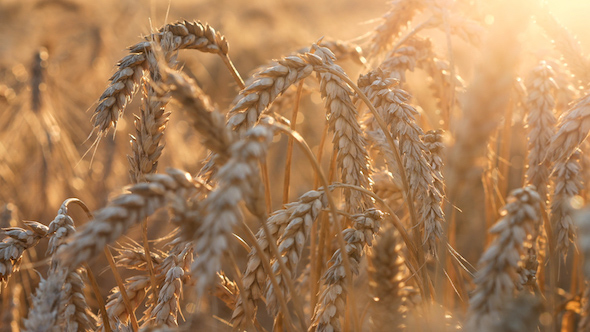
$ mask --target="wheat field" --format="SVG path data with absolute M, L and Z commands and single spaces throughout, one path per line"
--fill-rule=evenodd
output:
M 590 5 L 582 1 L 498 0 L 289 1 L 129 0 L 4 0 L 0 8 L 0 331 L 490 331 L 590 331 L 590 202 L 590 144 L 586 139 L 590 131 L 590 64 L 586 18 Z

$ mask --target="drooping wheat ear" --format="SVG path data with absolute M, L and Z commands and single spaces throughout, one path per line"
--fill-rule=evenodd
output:
M 555 103 L 553 95 L 555 89 L 557 89 L 552 68 L 543 60 L 538 66 L 534 68 L 527 82 L 527 88 L 528 94 L 527 103 L 528 113 L 526 117 L 526 121 L 529 132 L 528 137 L 529 144 L 528 167 L 526 174 L 527 182 L 535 186 L 543 202 L 546 202 L 550 171 L 548 163 L 544 161 L 545 153 L 547 147 L 554 133 L 554 129 L 556 121 L 554 113 Z
M 49 272 L 47 278 L 43 279 L 36 290 L 33 302 L 33 306 L 25 320 L 25 325 L 29 331 L 94 331 L 96 318 L 91 312 L 84 295 L 84 283 L 81 276 L 82 270 L 67 273 L 65 269 L 58 267 Z
M 371 326 L 371 330 L 376 332 L 378 331 L 395 330 L 403 323 L 403 308 L 404 296 L 401 291 L 404 286 L 405 270 L 404 263 L 399 236 L 394 228 L 390 226 L 385 228 L 380 234 L 368 255 L 368 262 L 369 284 L 373 301 L 370 318 Z
M 283 279 L 285 274 L 288 274 L 291 279 L 295 279 L 296 268 L 299 262 L 312 225 L 318 217 L 322 209 L 327 208 L 328 204 L 323 192 L 311 191 L 300 197 L 299 201 L 285 206 L 286 213 L 288 214 L 288 221 L 285 226 L 279 229 L 278 247 L 281 258 L 276 258 L 272 266 L 276 280 L 281 289 L 275 289 L 269 280 L 266 284 L 266 304 L 268 311 L 274 316 L 278 315 L 279 303 L 275 292 L 281 292 L 288 296 L 288 289 Z M 283 271 L 276 260 L 282 259 L 288 271 Z
M 343 182 L 365 188 L 369 188 L 368 156 L 365 147 L 365 143 L 357 119 L 357 112 L 351 100 L 351 90 L 342 80 L 334 74 L 336 72 L 345 76 L 343 70 L 338 66 L 334 64 L 334 55 L 329 49 L 314 44 L 311 49 L 315 53 L 308 53 L 285 57 L 274 65 L 256 74 L 256 80 L 241 92 L 236 104 L 229 114 L 228 126 L 241 133 L 255 124 L 263 113 L 276 98 L 280 94 L 284 92 L 289 86 L 310 75 L 313 71 L 317 71 L 320 81 L 320 90 L 329 116 L 330 126 L 334 132 L 334 147 L 338 152 L 338 164 Z M 362 208 L 362 196 L 358 193 L 346 189 L 344 193 L 347 207 L 354 209 Z
M 101 96 L 93 117 L 94 126 L 99 135 L 104 135 L 111 127 L 116 125 L 118 119 L 137 90 L 138 85 L 148 67 L 146 52 L 152 51 L 151 41 L 159 43 L 163 40 L 171 41 L 171 44 L 160 46 L 171 51 L 183 49 L 194 49 L 204 52 L 218 54 L 223 58 L 227 58 L 229 46 L 224 36 L 208 25 L 200 22 L 189 22 L 185 21 L 166 25 L 153 34 L 146 37 L 144 41 L 130 47 L 130 54 L 119 62 L 117 72 L 111 77 L 109 86 Z M 163 38 L 171 33 L 171 39 Z
M 513 190 L 503 210 L 503 217 L 488 231 L 496 236 L 481 258 L 479 264 L 479 269 L 474 280 L 476 287 L 475 291 L 471 299 L 466 327 L 471 331 L 481 331 L 492 326 L 496 322 L 501 320 L 501 313 L 507 302 L 512 298 L 520 260 L 523 253 L 523 244 L 527 236 L 531 232 L 534 223 L 539 220 L 539 209 L 540 197 L 531 185 L 524 188 Z
M 449 121 L 455 108 L 460 109 L 462 104 L 458 92 L 463 92 L 465 84 L 461 76 L 453 72 L 450 62 L 440 58 L 435 53 L 424 61 L 417 64 L 420 68 L 427 72 L 431 79 L 429 83 L 429 87 L 437 101 L 437 106 L 442 112 L 442 118 L 445 128 L 449 127 Z
M 566 161 L 570 156 L 581 144 L 587 137 L 590 130 L 590 92 L 583 97 L 578 99 L 566 113 L 562 114 L 557 125 L 557 133 L 552 138 L 547 153 L 546 158 L 554 163 Z
M 114 248 L 118 254 L 115 258 L 116 264 L 119 267 L 123 267 L 127 269 L 132 269 L 140 271 L 148 271 L 146 254 L 144 248 L 131 245 L 118 248 Z M 150 256 L 152 263 L 154 266 L 161 263 L 163 259 L 160 255 L 154 252 L 150 252 Z
M 120 237 L 130 227 L 141 222 L 161 208 L 166 207 L 168 203 L 173 203 L 175 199 L 185 200 L 193 194 L 198 191 L 196 184 L 188 173 L 174 169 L 168 169 L 166 174 L 149 174 L 145 176 L 149 183 L 139 183 L 128 188 L 129 193 L 123 194 L 114 199 L 107 206 L 96 213 L 93 220 L 81 231 L 76 233 L 70 242 L 60 248 L 57 254 L 64 267 L 72 271 L 83 262 L 91 259 L 101 254 L 105 246 Z
M 174 58 L 171 56 L 174 49 L 174 36 L 170 30 L 162 33 L 161 39 L 157 45 L 154 41 L 144 52 L 148 65 L 149 79 L 144 76 L 141 83 L 142 91 L 142 105 L 140 110 L 140 114 L 135 116 L 135 123 L 136 135 L 130 135 L 131 139 L 131 145 L 133 154 L 127 156 L 130 166 L 129 172 L 132 183 L 145 182 L 145 174 L 155 173 L 157 170 L 158 161 L 164 147 L 161 143 L 170 114 L 166 109 L 168 99 L 164 90 L 153 87 L 161 81 L 160 68 L 158 61 L 166 61 L 168 65 L 174 66 Z M 156 49 L 161 52 L 164 59 L 160 60 L 157 58 L 155 53 Z
M 150 288 L 150 275 L 136 275 L 125 279 L 125 291 L 129 299 L 132 310 L 136 310 L 143 301 Z M 125 305 L 122 294 L 118 287 L 114 287 L 107 299 L 106 307 L 108 322 L 112 325 L 113 322 L 119 321 L 126 323 L 130 317 Z M 98 326 L 101 327 L 105 325 L 104 317 L 101 317 L 101 324 Z
M 340 317 L 344 315 L 346 303 L 346 295 L 350 290 L 346 289 L 347 287 L 346 278 L 352 278 L 352 276 L 347 276 L 345 271 L 341 249 L 337 249 L 330 261 L 332 265 L 327 271 L 323 277 L 325 288 L 321 293 L 318 303 L 315 308 L 310 331 L 341 331 Z M 372 244 L 374 234 L 378 231 L 382 214 L 379 210 L 370 209 L 361 214 L 353 215 L 353 228 L 348 228 L 342 231 L 342 234 L 346 243 L 345 249 L 350 261 L 352 272 L 358 274 L 360 261 L 364 252 L 364 246 Z
M 261 260 L 262 255 L 253 247 L 248 256 L 248 260 L 245 271 L 242 277 L 242 281 L 244 285 L 244 289 L 237 301 L 236 307 L 233 312 L 232 317 L 232 323 L 236 326 L 243 326 L 247 323 L 245 313 L 244 303 L 246 300 L 250 308 L 256 309 L 256 300 L 261 297 L 267 278 L 267 271 L 265 271 Z M 273 213 L 266 222 L 271 236 L 270 240 L 262 228 L 256 233 L 256 241 L 266 257 L 272 257 L 269 241 L 275 241 L 280 237 L 281 231 L 284 231 L 289 222 L 289 218 L 291 211 L 287 209 L 282 209 Z
M 334 148 L 337 152 L 337 164 L 341 171 L 341 178 L 342 182 L 369 189 L 371 184 L 369 165 L 369 158 L 364 137 L 358 119 L 358 113 L 352 102 L 352 91 L 343 80 L 329 71 L 344 73 L 342 69 L 333 63 L 335 59 L 330 50 L 313 44 L 312 48 L 315 52 L 314 54 L 320 57 L 323 63 L 321 67 L 317 66 L 314 68 L 318 73 L 321 94 L 325 101 L 325 105 L 329 118 L 329 128 L 334 131 L 333 142 Z M 365 202 L 361 192 L 344 189 L 346 211 L 357 212 L 367 208 L 372 204 Z
M 221 271 L 217 273 L 218 281 L 215 289 L 213 293 L 215 297 L 219 299 L 224 302 L 228 309 L 232 310 L 232 311 L 236 308 L 239 295 L 239 291 L 238 287 L 236 283 L 230 279 Z
M 379 67 L 388 71 L 391 77 L 399 80 L 401 84 L 406 83 L 406 71 L 410 71 L 413 72 L 416 66 L 427 60 L 433 56 L 431 39 L 425 39 L 417 37 L 414 37 L 405 42 L 403 46 L 395 50 L 385 58 Z
M 184 110 L 188 113 L 194 127 L 202 136 L 203 143 L 207 148 L 213 152 L 211 158 L 211 163 L 219 167 L 223 166 L 230 157 L 230 146 L 236 140 L 237 136 L 232 130 L 226 127 L 225 122 L 225 117 L 220 113 L 215 110 L 210 99 L 198 86 L 194 81 L 182 73 L 168 70 L 164 72 L 166 82 L 171 90 L 171 96 L 184 106 Z M 204 167 L 200 173 L 205 174 L 212 172 L 211 165 Z
M 47 254 L 52 256 L 51 267 L 48 273 L 47 282 L 60 280 L 62 289 L 61 300 L 59 306 L 59 315 L 57 319 L 57 326 L 63 326 L 68 331 L 93 330 L 95 326 L 95 317 L 89 309 L 84 293 L 84 283 L 82 279 L 83 269 L 77 269 L 71 272 L 65 272 L 65 280 L 50 277 L 56 273 L 60 274 L 62 269 L 62 264 L 53 254 L 57 251 L 59 247 L 64 245 L 66 240 L 75 234 L 74 221 L 68 214 L 68 206 L 72 203 L 77 203 L 86 208 L 83 202 L 76 199 L 67 199 L 61 206 L 56 217 L 49 225 L 47 235 L 50 236 Z M 40 293 L 43 289 L 39 288 L 38 295 L 41 299 L 47 295 Z
M 317 44 L 321 47 L 325 47 L 331 50 L 334 55 L 338 61 L 343 61 L 349 59 L 360 65 L 366 65 L 367 61 L 363 55 L 363 49 L 358 45 L 354 43 L 347 41 L 334 39 L 327 37 L 325 37 Z M 309 47 L 298 49 L 297 53 L 305 53 L 310 51 L 312 49 Z
M 426 7 L 426 1 L 418 0 L 395 0 L 391 2 L 391 8 L 383 17 L 383 21 L 375 30 L 370 43 L 371 47 L 370 52 L 371 56 L 375 56 L 387 50 L 398 36 L 401 30 L 406 27 L 416 13 L 422 10 Z
M 144 249 L 133 245 L 117 249 L 118 252 L 116 265 L 122 267 L 134 269 L 145 272 L 148 272 L 147 261 Z M 139 306 L 151 289 L 150 275 L 142 274 L 125 279 L 125 291 L 134 310 Z M 117 322 L 126 323 L 129 317 L 129 313 L 126 308 L 123 296 L 118 287 L 114 287 L 111 291 L 106 304 L 108 319 L 110 323 Z M 155 269 L 163 262 L 163 258 L 150 252 L 152 263 Z M 162 284 L 164 279 L 159 273 L 156 277 L 156 284 Z M 153 295 L 147 303 L 149 311 L 154 306 Z M 104 326 L 104 322 L 100 323 Z M 144 318 L 147 317 L 144 313 Z
M 57 326 L 57 321 L 60 310 L 60 305 L 62 301 L 63 284 L 66 278 L 67 271 L 61 269 L 51 274 L 46 279 L 41 278 L 38 289 L 32 299 L 32 307 L 29 312 L 28 318 L 24 320 L 25 331 L 59 331 L 62 329 Z
M 590 60 L 584 55 L 580 44 L 576 37 L 569 32 L 547 9 L 538 12 L 536 22 L 542 27 L 552 40 L 555 47 L 561 54 L 563 59 L 580 83 L 584 86 L 590 81 Z
M 188 269 L 192 260 L 192 246 L 189 242 L 179 241 L 177 245 L 173 248 L 165 259 L 155 267 L 159 288 L 157 303 L 152 303 L 146 312 L 144 316 L 149 317 L 145 323 L 152 324 L 156 326 L 178 326 L 177 318 L 178 310 L 180 306 L 179 302 L 185 280 L 188 276 Z
M 398 138 L 406 174 L 408 178 L 409 188 L 412 192 L 414 197 L 421 202 L 419 206 L 420 226 L 423 230 L 423 240 L 431 253 L 435 253 L 436 241 L 442 234 L 442 224 L 444 217 L 441 206 L 442 202 L 442 195 L 433 184 L 437 181 L 442 181 L 433 170 L 427 159 L 428 150 L 420 138 L 424 133 L 416 123 L 414 118 L 417 112 L 407 101 L 411 98 L 408 93 L 396 87 L 398 80 L 390 78 L 386 72 L 379 69 L 359 78 L 359 87 L 364 90 L 380 113 L 382 113 L 392 132 L 392 136 Z
M 475 46 L 480 46 L 485 30 L 483 26 L 478 22 L 464 16 L 460 14 L 456 14 L 450 13 L 447 18 L 451 34 L 457 36 L 466 42 L 471 44 Z M 445 29 L 444 22 L 442 20 L 440 27 Z M 440 12 L 436 14 L 440 14 Z
M 323 192 L 312 190 L 302 195 L 297 202 L 287 204 L 285 208 L 274 212 L 266 222 L 272 238 L 268 239 L 262 227 L 257 234 L 255 239 L 267 257 L 273 257 L 270 247 L 269 241 L 274 241 L 278 243 L 278 248 L 286 267 L 289 267 L 289 276 L 294 280 L 294 274 L 309 232 L 310 226 L 317 218 L 320 211 L 328 206 Z M 272 270 L 281 289 L 276 290 L 268 280 L 268 275 L 261 262 L 261 256 L 254 247 L 249 254 L 246 270 L 242 277 L 245 290 L 237 300 L 237 304 L 232 316 L 232 323 L 236 326 L 244 326 L 249 318 L 245 316 L 244 301 L 248 302 L 248 307 L 256 309 L 256 300 L 261 297 L 264 287 L 266 287 L 266 300 L 268 311 L 275 314 L 278 309 L 278 304 L 275 292 L 280 290 L 284 294 L 288 294 L 282 275 L 285 272 L 280 269 L 276 260 Z
M 228 126 L 242 135 L 247 129 L 252 127 L 257 122 L 261 115 L 277 97 L 285 91 L 292 85 L 309 76 L 313 70 L 313 66 L 307 62 L 301 55 L 288 56 L 277 61 L 270 66 L 255 74 L 255 80 L 239 93 L 235 106 L 228 112 Z
M 204 290 L 215 282 L 215 273 L 221 269 L 221 259 L 229 244 L 233 227 L 237 224 L 242 217 L 238 204 L 242 201 L 246 202 L 246 206 L 256 217 L 266 219 L 263 189 L 259 173 L 258 162 L 265 156 L 268 146 L 272 139 L 273 131 L 270 126 L 258 125 L 247 132 L 243 139 L 236 141 L 230 148 L 230 158 L 224 166 L 220 168 L 217 177 L 219 183 L 216 189 L 212 191 L 203 203 L 201 224 L 195 234 L 191 234 L 195 243 L 195 251 L 198 256 L 192 265 L 192 273 L 197 279 L 197 291 L 200 295 L 204 294 Z
M 2 229 L 2 232 L 8 236 L 0 243 L 0 287 L 4 287 L 8 281 L 9 277 L 15 272 L 19 270 L 20 265 L 24 251 L 35 246 L 40 240 L 46 236 L 48 227 L 40 223 L 32 221 L 24 221 L 25 226 L 29 229 L 24 229 L 17 227 L 10 227 Z
M 573 209 L 570 202 L 574 196 L 579 194 L 583 187 L 581 179 L 581 169 L 579 163 L 580 154 L 577 150 L 566 162 L 558 162 L 554 165 L 553 180 L 554 191 L 551 200 L 551 221 L 556 249 L 565 257 L 567 254 L 570 244 L 574 240 L 576 232 L 573 221 Z

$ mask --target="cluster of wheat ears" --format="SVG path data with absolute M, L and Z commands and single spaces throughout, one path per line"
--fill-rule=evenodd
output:
M 376 28 L 357 44 L 322 37 L 306 48 L 265 64 L 244 82 L 232 62 L 229 42 L 222 33 L 201 21 L 168 23 L 129 48 L 129 54 L 120 61 L 92 116 L 94 147 L 107 141 L 136 92 L 141 91 L 141 106 L 135 115 L 128 166 L 131 184 L 95 213 L 80 199 L 67 197 L 51 223 L 28 221 L 3 228 L 0 246 L 1 322 L 2 331 L 235 330 L 260 331 L 590 331 L 590 263 L 590 214 L 583 209 L 588 193 L 583 184 L 590 175 L 590 145 L 584 142 L 590 130 L 590 97 L 583 92 L 590 79 L 590 60 L 584 56 L 576 39 L 543 7 L 532 1 L 502 1 L 486 15 L 469 15 L 451 1 L 395 0 Z M 183 67 L 177 56 L 182 50 L 194 50 L 218 56 L 233 78 L 238 91 L 227 113 L 220 109 Z M 208 152 L 198 172 L 158 167 L 160 157 L 175 145 L 164 145 L 173 115 L 187 120 Z M 521 32 L 533 25 L 553 42 L 553 51 L 531 61 L 524 60 Z M 472 71 L 461 77 L 462 68 L 452 46 L 458 43 L 474 50 L 478 58 Z M 301 99 L 319 91 L 325 112 L 306 113 Z M 110 273 L 117 284 L 105 298 L 96 276 Z M 430 89 L 422 107 L 410 93 L 416 81 Z M 353 61 L 360 73 L 355 80 L 339 65 L 341 60 Z M 313 149 L 301 126 L 316 121 Z M 78 229 L 71 210 L 85 211 L 89 221 Z M 151 239 L 151 229 L 165 223 L 175 230 Z M 458 248 L 471 239 L 483 239 L 473 253 Z M 442 37 L 442 52 L 428 36 L 431 32 Z M 31 281 L 31 271 L 43 268 L 39 283 Z M 90 267 L 97 257 L 106 258 L 108 266 Z M 514 165 L 519 150 L 522 155 L 522 173 Z M 2 223 L 12 218 L 7 204 L 2 215 Z M 487 235 L 471 235 L 469 229 L 487 230 Z M 139 226 L 136 240 L 124 236 Z M 39 244 L 47 243 L 46 253 L 34 249 Z M 38 102 L 33 81 L 32 108 Z M 471 204 L 482 208 L 467 216 Z

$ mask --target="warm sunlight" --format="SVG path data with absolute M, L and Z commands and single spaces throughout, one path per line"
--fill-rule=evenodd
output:
M 432 332 L 590 332 L 590 83 L 590 1 L 580 0 L 279 0 L 0 0 L 0 331 L 65 331 Z

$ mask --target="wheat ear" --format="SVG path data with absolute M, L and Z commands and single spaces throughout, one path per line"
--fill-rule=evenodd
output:
M 287 204 L 285 208 L 274 212 L 266 222 L 272 238 L 268 239 L 263 229 L 259 230 L 256 236 L 256 241 L 267 257 L 272 257 L 269 241 L 277 241 L 279 250 L 283 257 L 284 264 L 291 270 L 284 272 L 278 268 L 278 263 L 273 264 L 273 269 L 278 284 L 282 286 L 278 291 L 267 281 L 268 276 L 262 265 L 260 256 L 255 248 L 249 253 L 247 267 L 242 278 L 245 289 L 239 298 L 232 316 L 232 322 L 237 326 L 244 326 L 246 320 L 244 306 L 244 301 L 248 301 L 249 308 L 256 308 L 256 300 L 260 298 L 266 284 L 266 294 L 267 308 L 272 312 L 276 312 L 278 304 L 275 292 L 280 291 L 287 295 L 285 284 L 282 280 L 282 273 L 288 273 L 293 277 L 297 263 L 301 254 L 301 250 L 309 233 L 309 226 L 318 216 L 320 210 L 327 207 L 327 203 L 322 192 L 316 191 L 309 191 L 301 196 L 297 202 Z
M 395 87 L 399 81 L 389 78 L 386 72 L 379 69 L 359 78 L 359 87 L 364 89 L 378 110 L 385 116 L 386 122 L 390 124 L 392 135 L 398 138 L 404 166 L 408 179 L 409 186 L 414 196 L 423 203 L 419 205 L 420 221 L 423 231 L 423 240 L 430 252 L 435 253 L 436 241 L 442 234 L 442 224 L 444 217 L 441 206 L 442 202 L 442 195 L 433 184 L 442 181 L 433 170 L 426 157 L 429 152 L 421 139 L 424 133 L 416 123 L 414 117 L 418 112 L 406 102 L 411 98 L 408 93 Z
M 144 51 L 145 56 L 148 64 L 149 80 L 146 76 L 142 80 L 142 105 L 140 110 L 140 114 L 135 116 L 135 135 L 131 135 L 131 146 L 133 154 L 127 156 L 130 166 L 129 172 L 132 183 L 145 182 L 145 174 L 155 173 L 157 169 L 158 161 L 164 147 L 161 143 L 170 114 L 166 109 L 168 98 L 162 89 L 155 89 L 154 85 L 158 84 L 161 80 L 159 61 L 154 52 L 159 46 L 166 62 L 170 63 L 174 61 L 171 56 L 171 52 L 174 48 L 174 35 L 169 31 L 163 34 L 159 44 L 150 44 L 150 48 Z
M 566 161 L 569 157 L 581 144 L 587 137 L 590 130 L 590 92 L 583 97 L 577 100 L 573 105 L 566 113 L 562 114 L 557 125 L 557 131 L 551 140 L 547 153 L 546 158 L 555 163 Z
M 575 239 L 575 229 L 573 221 L 573 209 L 570 202 L 575 195 L 578 195 L 583 188 L 581 178 L 581 169 L 579 163 L 580 153 L 576 151 L 566 162 L 558 162 L 554 165 L 553 178 L 553 183 L 554 191 L 551 200 L 551 224 L 553 228 L 553 232 L 555 247 L 563 256 L 567 255 L 570 244 Z
M 110 85 L 100 97 L 98 105 L 93 116 L 94 126 L 98 133 L 104 135 L 111 127 L 116 125 L 118 119 L 137 90 L 138 85 L 148 67 L 148 58 L 146 53 L 152 50 L 151 41 L 159 43 L 163 40 L 171 40 L 163 37 L 172 33 L 171 44 L 166 48 L 172 51 L 183 49 L 194 49 L 204 52 L 218 54 L 224 59 L 228 58 L 229 45 L 224 36 L 214 30 L 210 25 L 197 22 L 189 22 L 185 21 L 166 25 L 151 35 L 146 37 L 144 41 L 130 47 L 130 54 L 121 60 L 118 64 L 118 70 L 110 79 Z
M 520 261 L 523 254 L 523 245 L 527 236 L 532 230 L 533 224 L 539 220 L 539 209 L 540 197 L 532 186 L 512 191 L 507 203 L 503 210 L 503 217 L 488 231 L 496 237 L 488 247 L 480 259 L 479 268 L 474 280 L 476 288 L 470 300 L 468 316 L 466 327 L 471 331 L 481 331 L 492 326 L 501 319 L 501 313 L 507 302 L 512 298 Z
M 371 330 L 376 332 L 399 328 L 403 321 L 403 308 L 404 296 L 401 291 L 404 286 L 403 278 L 405 278 L 404 261 L 402 251 L 397 232 L 393 227 L 389 226 L 384 229 L 380 234 L 368 255 L 368 262 L 369 284 L 373 298 L 371 305 L 371 313 L 370 318 L 371 326 Z
M 156 326 L 178 326 L 177 318 L 180 298 L 182 293 L 182 289 L 189 274 L 187 273 L 192 259 L 192 244 L 180 240 L 169 253 L 167 257 L 159 264 L 155 267 L 159 288 L 157 303 L 149 307 L 145 315 L 148 317 L 147 322 L 152 323 Z
M 412 19 L 416 12 L 420 11 L 426 7 L 426 2 L 421 0 L 396 0 L 391 2 L 391 9 L 383 16 L 382 23 L 375 29 L 370 43 L 371 47 L 369 53 L 372 55 L 377 55 L 381 53 L 391 46 L 391 44 L 398 36 L 400 32 Z
M 202 213 L 204 217 L 193 238 L 195 242 L 195 252 L 199 253 L 192 266 L 192 274 L 197 277 L 197 290 L 200 295 L 204 294 L 205 288 L 213 284 L 216 272 L 221 270 L 221 258 L 228 246 L 233 227 L 237 224 L 242 217 L 238 204 L 243 200 L 251 212 L 257 216 L 265 216 L 264 197 L 259 175 L 258 163 L 265 154 L 274 132 L 267 126 L 260 125 L 249 130 L 244 138 L 233 143 L 230 149 L 230 158 L 216 175 L 219 182 L 217 188 L 210 193 L 203 203 Z
M 185 200 L 197 191 L 196 184 L 188 173 L 174 169 L 168 169 L 166 174 L 150 174 L 145 176 L 149 183 L 140 183 L 129 187 L 129 193 L 123 194 L 114 199 L 108 206 L 95 213 L 94 218 L 84 229 L 76 233 L 70 242 L 60 248 L 57 254 L 65 267 L 71 271 L 81 264 L 101 254 L 106 245 L 114 241 L 132 226 L 141 222 L 146 218 L 176 199 Z
M 27 228 L 26 230 L 18 227 L 11 227 L 2 229 L 2 232 L 8 236 L 0 243 L 0 287 L 4 287 L 8 281 L 9 277 L 15 272 L 19 270 L 20 265 L 24 251 L 35 246 L 40 240 L 46 236 L 48 227 L 40 223 L 32 221 L 25 221 L 24 223 Z
M 332 265 L 326 272 L 322 279 L 326 287 L 321 293 L 318 304 L 314 310 L 310 331 L 341 331 L 340 317 L 344 315 L 345 308 L 346 294 L 352 291 L 347 288 L 346 278 L 350 278 L 353 276 L 347 276 L 345 271 L 341 248 L 334 253 L 330 261 Z M 353 228 L 349 228 L 342 231 L 343 236 L 346 244 L 344 254 L 348 256 L 350 262 L 352 273 L 358 274 L 359 270 L 359 264 L 363 254 L 365 245 L 371 245 L 374 234 L 378 231 L 382 213 L 374 209 L 368 209 L 365 213 L 359 214 L 353 216 Z
M 272 266 L 276 279 L 281 289 L 275 289 L 270 281 L 266 281 L 266 304 L 269 312 L 276 316 L 279 305 L 275 292 L 283 292 L 283 294 L 288 295 L 288 290 L 283 279 L 283 274 L 287 274 L 291 279 L 295 279 L 295 274 L 297 266 L 301 258 L 302 253 L 311 229 L 312 224 L 316 221 L 321 211 L 327 207 L 327 201 L 322 192 L 311 191 L 301 196 L 298 202 L 289 204 L 285 207 L 288 221 L 285 226 L 280 228 L 278 234 L 278 248 L 281 256 L 276 258 Z M 282 259 L 288 270 L 284 271 L 279 267 L 278 259 Z
M 547 201 L 547 189 L 549 182 L 550 169 L 548 163 L 543 161 L 546 149 L 554 133 L 554 129 L 556 120 L 554 113 L 555 102 L 552 95 L 554 90 L 557 89 L 552 68 L 544 61 L 534 68 L 527 82 L 527 87 L 528 95 L 527 102 L 528 112 L 526 120 L 529 131 L 528 135 L 529 145 L 528 168 L 526 174 L 527 182 L 535 186 L 543 202 Z

